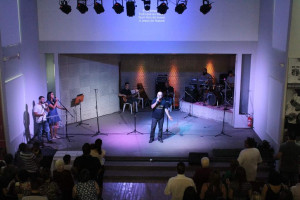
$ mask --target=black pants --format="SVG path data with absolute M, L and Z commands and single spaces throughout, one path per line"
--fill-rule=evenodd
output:
M 160 119 L 158 119 L 152 118 L 151 131 L 150 135 L 150 139 L 154 139 L 156 126 L 158 122 L 159 129 L 158 138 L 161 139 L 162 139 L 163 125 L 164 121 L 164 117 Z

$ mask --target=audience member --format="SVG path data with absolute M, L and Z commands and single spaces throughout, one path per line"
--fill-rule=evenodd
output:
M 287 188 L 286 186 L 282 184 L 281 176 L 278 171 L 273 170 L 275 171 L 271 171 L 269 175 L 268 182 L 269 183 L 265 184 L 262 190 L 262 200 L 279 200 L 280 196 L 280 192 Z
M 52 181 L 51 177 L 51 173 L 49 169 L 45 168 L 41 170 L 41 177 L 43 182 L 40 188 L 40 194 L 48 197 L 49 200 L 56 200 L 60 199 L 61 191 L 60 191 L 58 186 L 56 182 Z
M 300 184 L 299 181 L 296 185 L 291 187 L 291 191 L 293 195 L 293 199 L 296 200 L 300 200 Z
M 199 196 L 196 191 L 194 187 L 190 186 L 186 188 L 184 192 L 183 199 L 184 200 L 199 200 Z
M 74 182 L 70 171 L 64 169 L 64 161 L 62 160 L 57 160 L 55 163 L 55 168 L 56 168 L 53 172 L 53 179 L 58 185 L 62 193 L 62 199 L 65 200 L 72 200 L 72 189 L 74 185 Z
M 281 144 L 278 154 L 275 157 L 275 159 L 280 159 L 281 161 L 280 168 L 280 172 L 282 176 L 283 180 L 283 183 L 289 186 L 294 186 L 298 181 L 299 172 L 299 168 L 298 166 L 299 160 L 298 158 L 300 154 L 300 146 L 296 143 L 295 139 L 296 141 L 295 131 L 289 131 L 288 135 L 288 139 L 285 143 Z
M 63 159 L 64 163 L 64 169 L 67 170 L 71 170 L 72 167 L 71 162 L 71 156 L 69 154 L 65 154 L 67 155 L 64 155 Z
M 251 200 L 262 200 L 262 198 L 261 194 L 257 192 L 253 192 L 251 198 Z
M 103 148 L 102 150 L 102 140 L 100 139 L 98 139 L 96 140 L 94 145 L 91 145 L 91 154 L 93 157 L 97 157 L 99 160 L 102 166 L 103 164 L 104 166 L 105 161 L 105 157 L 104 159 L 106 152 Z
M 35 178 L 32 178 L 30 182 L 31 188 L 31 192 L 29 196 L 26 196 L 21 199 L 24 200 L 33 200 L 31 199 L 38 200 L 48 200 L 48 198 L 47 197 L 42 195 L 40 192 L 41 179 L 40 181 L 37 177 L 33 177 Z
M 24 169 L 32 175 L 30 176 L 36 176 L 38 174 L 39 168 L 39 162 L 40 160 L 28 149 L 26 144 L 23 143 L 19 146 L 20 150 L 20 157 L 24 165 Z
M 252 187 L 250 183 L 248 181 L 247 183 L 246 173 L 245 169 L 242 167 L 238 167 L 236 170 L 234 177 L 234 179 L 229 185 L 228 195 L 229 199 L 238 200 L 246 200 L 250 199 L 252 192 Z
M 78 179 L 78 183 L 73 187 L 73 191 L 72 196 L 78 200 L 98 200 L 99 190 L 98 184 L 95 181 L 91 180 L 90 174 L 88 169 L 83 169 L 82 171 L 81 169 Z
M 172 200 L 182 200 L 184 193 L 185 189 L 190 186 L 194 187 L 195 190 L 196 188 L 196 187 L 193 180 L 192 179 L 187 177 L 184 175 L 185 171 L 185 165 L 183 162 L 179 162 L 177 165 L 177 171 L 178 175 L 169 179 L 165 189 L 164 192 L 165 195 L 172 195 Z
M 201 190 L 200 197 L 201 200 L 226 199 L 227 195 L 227 192 L 225 187 L 221 180 L 220 172 L 216 170 L 215 170 L 210 173 L 209 183 L 204 183 Z
M 245 149 L 240 152 L 238 159 L 237 159 L 240 165 L 241 166 L 245 169 L 247 177 L 247 181 L 251 182 L 256 180 L 257 172 L 257 164 L 262 162 L 262 160 L 261 155 L 259 151 L 256 147 L 256 143 L 254 139 L 248 137 L 245 141 Z
M 204 183 L 208 182 L 211 170 L 210 166 L 209 168 L 210 161 L 208 157 L 203 157 L 201 160 L 201 164 L 202 168 L 198 169 L 195 173 L 193 177 L 193 180 L 196 186 L 196 191 L 197 189 L 198 194 L 200 194 L 203 183 Z
M 223 174 L 222 181 L 225 185 L 227 181 L 232 181 L 236 172 L 236 170 L 239 166 L 239 162 L 236 160 L 232 160 L 230 164 L 230 169 Z
M 40 143 L 38 142 L 34 142 L 32 147 L 32 151 L 35 156 L 36 156 L 36 160 L 40 161 L 36 164 L 38 164 L 38 167 L 42 166 L 40 165 L 41 163 L 39 162 L 42 161 L 43 157 L 40 147 Z
M 16 193 L 20 200 L 23 196 L 27 196 L 31 194 L 31 186 L 29 178 L 29 176 L 28 172 L 24 169 L 18 172 L 17 178 L 18 182 L 17 181 L 15 185 L 16 187 Z
M 90 154 L 91 151 L 90 144 L 86 143 L 82 146 L 83 155 L 78 157 L 74 160 L 73 167 L 75 172 L 75 176 L 77 179 L 77 177 L 81 171 L 81 170 L 86 169 L 88 169 L 90 173 L 90 177 L 94 180 L 96 180 L 98 176 L 101 169 L 101 165 L 98 159 L 94 157 L 93 158 Z

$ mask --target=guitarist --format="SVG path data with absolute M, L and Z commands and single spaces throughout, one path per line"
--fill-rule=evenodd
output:
M 137 103 L 137 99 L 135 97 L 137 94 L 138 93 L 132 94 L 130 88 L 129 90 L 130 86 L 130 85 L 127 81 L 125 84 L 125 87 L 120 91 L 118 96 L 122 98 L 124 103 L 131 103 L 129 104 Z M 133 107 L 135 107 L 134 105 Z

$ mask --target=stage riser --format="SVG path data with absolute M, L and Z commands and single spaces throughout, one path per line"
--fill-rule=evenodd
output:
M 188 113 L 191 112 L 192 115 L 201 118 L 210 119 L 218 121 L 223 121 L 224 111 L 221 109 L 216 107 L 208 106 L 203 106 L 198 104 L 186 102 L 184 101 L 180 101 L 180 111 Z M 233 113 L 230 111 L 226 111 L 225 114 L 225 122 L 231 125 L 233 125 Z

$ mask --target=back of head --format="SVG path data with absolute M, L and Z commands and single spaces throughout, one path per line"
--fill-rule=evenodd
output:
M 64 161 L 62 159 L 58 159 L 57 161 L 56 159 L 55 166 L 56 170 L 59 171 L 63 171 L 64 169 Z
M 269 174 L 268 180 L 269 184 L 276 186 L 280 185 L 282 182 L 281 176 L 280 173 L 274 170 L 272 170 Z
M 257 144 L 254 138 L 248 137 L 245 142 L 245 145 L 249 148 L 253 148 L 257 146 Z
M 28 170 L 23 169 L 18 172 L 18 177 L 20 181 L 21 182 L 25 182 L 29 180 L 29 175 L 27 171 Z
M 95 147 L 100 155 L 102 152 L 102 140 L 101 139 L 97 139 L 95 142 Z
M 84 169 L 80 171 L 78 179 L 79 182 L 86 182 L 90 180 L 91 179 L 89 170 L 88 169 Z
M 184 200 L 197 200 L 198 198 L 197 193 L 194 188 L 195 187 L 190 186 L 186 188 L 184 192 L 183 199 Z
M 201 164 L 202 168 L 208 168 L 210 163 L 210 161 L 208 157 L 203 157 L 201 160 Z
M 68 154 L 66 154 L 63 158 L 64 164 L 66 165 L 70 164 L 71 160 L 71 156 Z
M 24 152 L 27 150 L 27 145 L 25 143 L 21 143 L 19 146 L 19 151 Z
M 89 143 L 85 143 L 82 147 L 83 154 L 85 155 L 89 155 L 91 151 L 90 144 Z
M 184 174 L 185 172 L 185 164 L 183 162 L 179 162 L 177 165 L 177 173 L 180 174 Z

